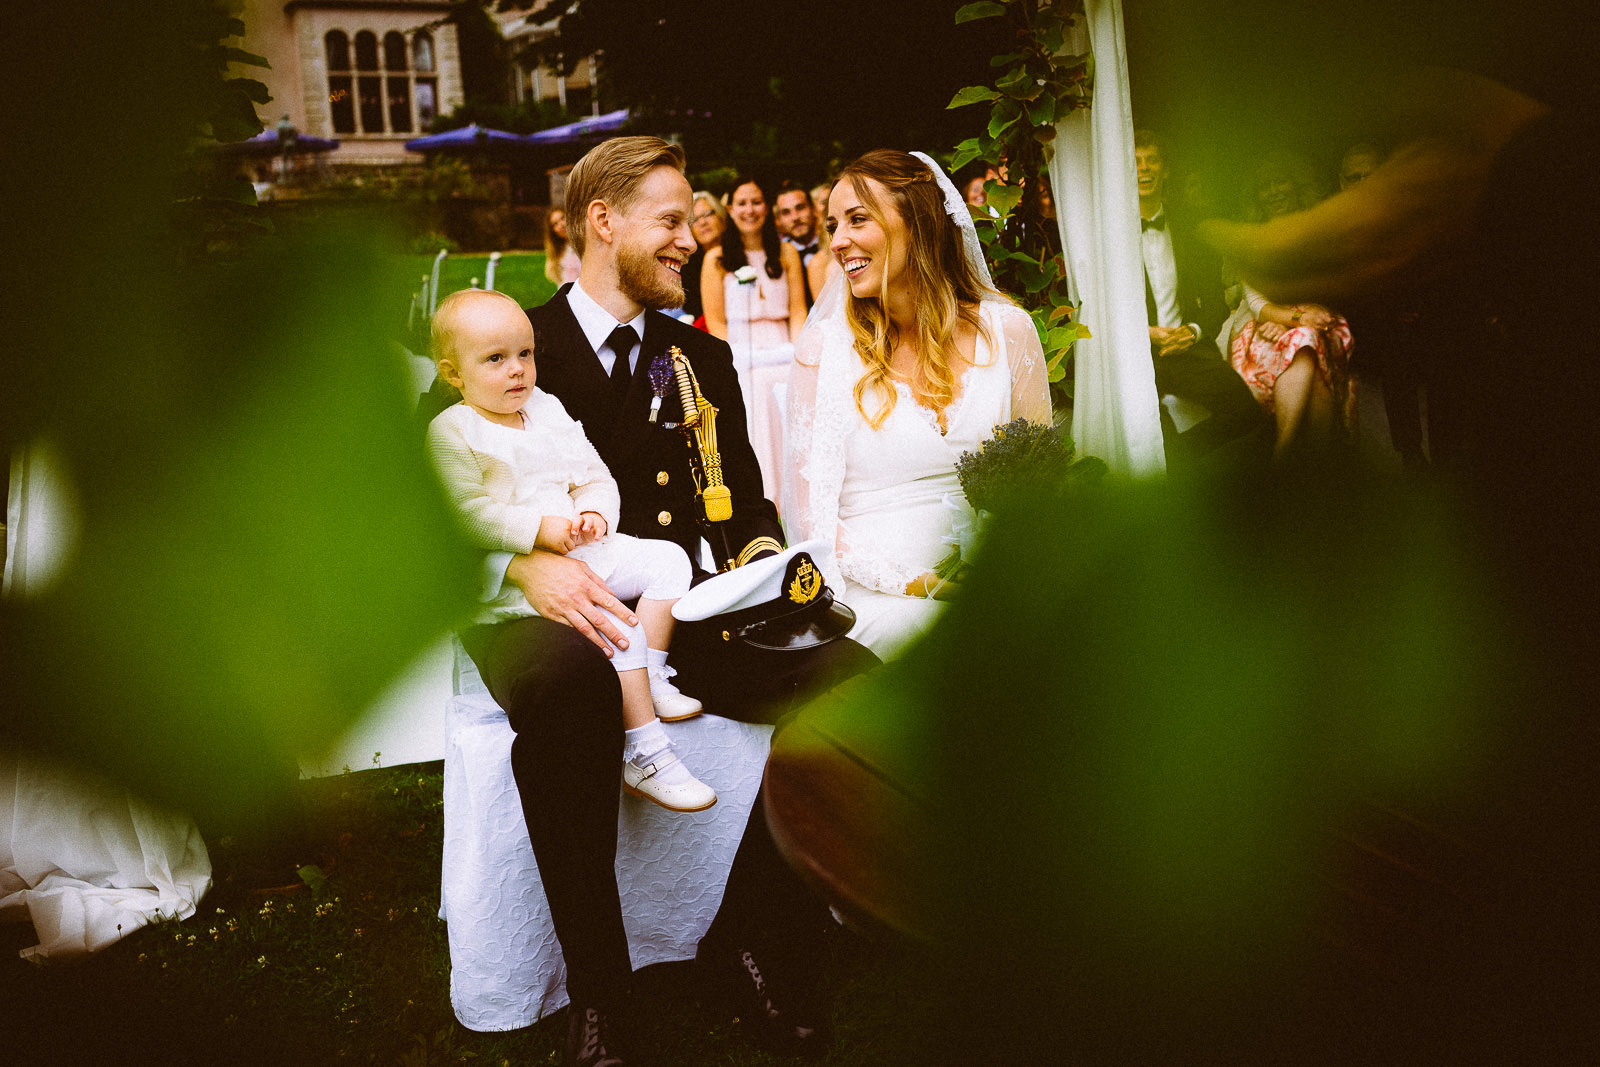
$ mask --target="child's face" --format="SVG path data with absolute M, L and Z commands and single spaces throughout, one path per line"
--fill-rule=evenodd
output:
M 525 404 L 537 380 L 533 353 L 535 337 L 525 312 L 498 299 L 480 299 L 464 305 L 455 318 L 453 356 L 439 360 L 440 375 L 462 392 L 464 401 L 492 421 L 519 427 L 521 423 L 517 415 Z

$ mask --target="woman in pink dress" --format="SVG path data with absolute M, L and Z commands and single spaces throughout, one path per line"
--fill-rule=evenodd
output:
M 728 206 L 733 225 L 725 229 L 720 245 L 708 250 L 702 271 L 701 292 L 707 331 L 729 342 L 744 398 L 751 440 L 763 475 L 765 495 L 772 500 L 780 500 L 783 451 L 781 401 L 773 387 L 787 382 L 795 341 L 805 321 L 804 275 L 799 253 L 779 238 L 766 196 L 754 180 L 742 178 L 736 182 Z
M 557 286 L 577 280 L 581 261 L 569 241 L 565 211 L 557 207 L 551 209 L 546 216 L 545 248 L 546 254 L 545 274 Z
M 1275 456 L 1281 456 L 1298 442 L 1324 440 L 1354 430 L 1356 408 L 1354 384 L 1347 369 L 1354 338 L 1345 319 L 1319 304 L 1276 304 L 1245 284 L 1243 297 L 1250 316 L 1237 331 L 1230 346 L 1231 362 L 1263 407 L 1274 415 L 1277 431 Z M 1310 163 L 1290 153 L 1273 153 L 1258 166 L 1252 188 L 1251 221 L 1266 221 L 1310 208 L 1321 198 Z

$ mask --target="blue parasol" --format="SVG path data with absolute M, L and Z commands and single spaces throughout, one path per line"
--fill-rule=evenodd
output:
M 624 127 L 630 118 L 629 109 L 619 109 L 612 112 L 544 130 L 527 136 L 523 140 L 530 144 L 560 144 L 578 142 L 598 136 L 613 133 Z
M 407 150 L 425 153 L 434 152 L 466 151 L 494 147 L 513 147 L 526 144 L 526 138 L 508 132 L 480 126 L 474 123 L 467 126 L 407 141 L 404 146 Z

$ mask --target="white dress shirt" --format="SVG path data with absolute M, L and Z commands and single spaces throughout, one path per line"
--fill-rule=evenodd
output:
M 1156 317 L 1151 326 L 1175 327 L 1183 324 L 1176 291 L 1177 273 L 1169 228 L 1144 228 L 1141 234 L 1141 249 L 1146 278 L 1154 298 Z M 1165 220 L 1164 208 L 1149 221 Z
M 604 371 L 609 376 L 615 361 L 615 354 L 605 344 L 611 333 L 620 325 L 630 325 L 641 341 L 629 356 L 630 370 L 636 370 L 638 354 L 642 346 L 647 311 L 642 311 L 630 321 L 622 324 L 585 292 L 580 281 L 573 283 L 568 293 L 569 306 L 587 342 L 596 353 Z

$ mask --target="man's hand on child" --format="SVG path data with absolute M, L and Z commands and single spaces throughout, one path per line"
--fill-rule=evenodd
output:
M 625 649 L 629 643 L 615 622 L 618 617 L 631 627 L 637 623 L 637 616 L 625 606 L 585 564 L 578 560 L 539 551 L 513 557 L 505 576 L 518 587 L 536 611 L 544 618 L 572 626 L 609 656 L 613 655 L 612 646 Z
M 587 511 L 581 514 L 576 528 L 580 544 L 594 542 L 603 538 L 608 530 L 608 525 L 604 517 L 597 512 Z
M 535 544 L 537 548 L 564 555 L 581 543 L 573 523 L 564 517 L 551 515 L 542 518 Z

